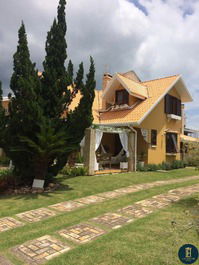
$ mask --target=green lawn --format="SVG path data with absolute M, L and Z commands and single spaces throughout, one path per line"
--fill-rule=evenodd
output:
M 109 175 L 91 176 L 78 177 L 69 179 L 65 179 L 60 176 L 57 180 L 62 184 L 61 188 L 55 192 L 38 195 L 34 194 L 23 195 L 5 196 L 0 196 L 0 204 L 1 206 L 0 217 L 8 216 L 21 212 L 47 206 L 51 204 L 57 203 L 63 201 L 83 197 L 88 195 L 95 194 L 100 192 L 112 190 L 130 185 L 141 183 L 152 182 L 158 180 L 162 180 L 178 178 L 189 176 L 199 175 L 199 172 L 194 169 L 180 169 L 169 171 L 165 173 L 155 172 L 141 172 Z
M 198 244 L 198 236 L 194 227 L 184 234 L 179 231 L 173 233 L 171 223 L 172 220 L 176 220 L 178 224 L 184 225 L 192 221 L 190 216 L 185 214 L 185 210 L 191 208 L 196 202 L 197 195 L 192 198 L 188 199 L 136 221 L 116 231 L 113 231 L 90 243 L 78 247 L 65 254 L 64 254 L 46 264 L 52 265 L 90 265 L 94 264 L 101 265 L 135 265 L 170 264 L 174 265 L 179 264 L 176 255 L 177 248 L 184 243 L 189 243 Z M 26 195 L 1 197 L 1 216 L 12 216 L 16 213 L 36 208 L 43 207 L 58 202 L 114 189 L 134 184 L 143 183 L 159 180 L 199 175 L 199 172 L 192 169 L 182 169 L 163 173 L 152 172 L 150 173 L 134 173 L 88 177 L 78 177 L 70 179 L 60 179 L 65 186 L 60 190 L 53 193 L 42 195 Z M 0 253 L 5 255 L 17 265 L 25 264 L 20 261 L 10 253 L 9 248 L 44 235 L 53 235 L 59 238 L 56 232 L 66 227 L 86 221 L 91 218 L 107 212 L 112 212 L 120 208 L 138 201 L 167 191 L 174 188 L 188 186 L 199 182 L 199 180 L 186 181 L 187 182 L 157 187 L 141 191 L 103 202 L 99 204 L 91 205 L 84 208 L 80 208 L 73 212 L 64 213 L 40 222 L 29 224 L 6 232 L 0 233 Z M 67 191 L 65 185 L 69 188 Z

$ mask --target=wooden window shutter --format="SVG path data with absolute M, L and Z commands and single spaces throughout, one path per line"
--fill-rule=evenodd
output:
M 168 93 L 165 97 L 165 113 L 167 114 L 171 114 L 172 110 L 170 109 L 172 108 L 171 101 L 171 97 Z

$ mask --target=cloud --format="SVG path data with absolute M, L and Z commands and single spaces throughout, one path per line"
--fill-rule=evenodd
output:
M 97 86 L 100 88 L 101 84 L 100 80 L 104 71 L 108 69 L 111 73 L 118 72 L 127 71 L 131 69 L 135 70 L 142 80 L 146 80 L 180 73 L 196 101 L 186 105 L 188 110 L 187 115 L 190 127 L 199 128 L 198 122 L 199 110 L 197 106 L 199 75 L 198 60 L 199 62 L 199 29 L 197 26 L 199 23 L 199 2 L 195 0 L 92 0 L 69 0 L 67 4 L 67 21 L 68 29 L 67 34 L 68 52 L 68 56 L 72 59 L 76 66 L 83 60 L 87 69 L 90 55 L 94 57 L 96 65 Z M 9 87 L 9 80 L 12 70 L 12 55 L 16 49 L 17 39 L 17 31 L 21 20 L 23 19 L 26 26 L 31 54 L 32 59 L 36 62 L 39 69 L 42 69 L 42 62 L 45 54 L 44 50 L 46 34 L 56 14 L 57 1 L 41 0 L 18 1 L 12 0 L 0 1 L 0 21 L 1 25 L 0 32 L 0 79 L 3 81 L 4 89 Z

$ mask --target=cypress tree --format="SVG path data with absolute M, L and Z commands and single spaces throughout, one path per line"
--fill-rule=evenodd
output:
M 9 114 L 6 129 L 6 134 L 5 136 L 6 144 L 4 148 L 7 154 L 12 160 L 15 166 L 15 172 L 25 179 L 30 177 L 33 171 L 32 154 L 27 155 L 27 152 L 24 151 L 25 145 L 21 141 L 21 137 L 35 137 L 33 132 L 37 132 L 38 128 L 38 124 L 37 123 L 40 118 L 42 114 L 42 110 L 40 106 L 41 97 L 38 97 L 40 89 L 40 81 L 37 74 L 37 70 L 35 68 L 35 64 L 31 62 L 28 46 L 26 33 L 23 21 L 18 32 L 18 43 L 17 50 L 13 57 L 14 58 L 13 73 L 11 78 L 10 87 L 13 93 L 14 94 L 10 97 L 9 108 Z
M 60 169 L 64 166 L 70 153 L 79 148 L 79 144 L 84 135 L 84 130 L 92 124 L 92 105 L 94 98 L 95 81 L 94 77 L 95 73 L 94 63 L 92 57 L 89 72 L 86 77 L 86 83 L 83 82 L 84 74 L 83 62 L 80 64 L 75 79 L 74 76 L 73 64 L 69 60 L 67 70 L 65 64 L 67 56 L 66 49 L 67 47 L 65 37 L 66 32 L 65 11 L 66 0 L 60 0 L 57 12 L 57 19 L 55 19 L 51 28 L 47 35 L 46 46 L 46 56 L 43 63 L 44 69 L 42 76 L 38 77 L 38 72 L 35 68 L 35 64 L 31 61 L 24 24 L 22 23 L 18 33 L 19 39 L 16 53 L 14 55 L 14 69 L 10 84 L 13 94 L 10 98 L 9 110 L 10 114 L 7 121 L 5 133 L 6 137 L 5 151 L 12 160 L 14 164 L 16 173 L 27 180 L 32 181 L 33 177 L 42 179 L 48 176 L 56 175 Z M 68 112 L 71 103 L 78 92 L 81 93 L 81 99 L 74 111 Z M 63 114 L 67 112 L 65 116 Z

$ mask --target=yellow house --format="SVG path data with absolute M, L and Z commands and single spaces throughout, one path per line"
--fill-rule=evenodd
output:
M 181 76 L 177 75 L 142 82 L 133 70 L 126 73 L 117 73 L 112 76 L 106 72 L 103 77 L 103 81 L 102 90 L 96 91 L 96 95 L 93 107 L 93 113 L 94 119 L 92 128 L 87 130 L 85 138 L 81 146 L 85 146 L 84 151 L 85 161 L 86 165 L 89 169 L 90 174 L 105 168 L 125 168 L 124 162 L 128 162 L 128 168 L 126 163 L 126 169 L 131 170 L 136 170 L 137 163 L 147 164 L 149 163 L 158 164 L 164 162 L 170 162 L 174 160 L 180 160 L 180 148 L 181 138 L 184 134 L 184 103 L 191 102 L 192 98 Z

